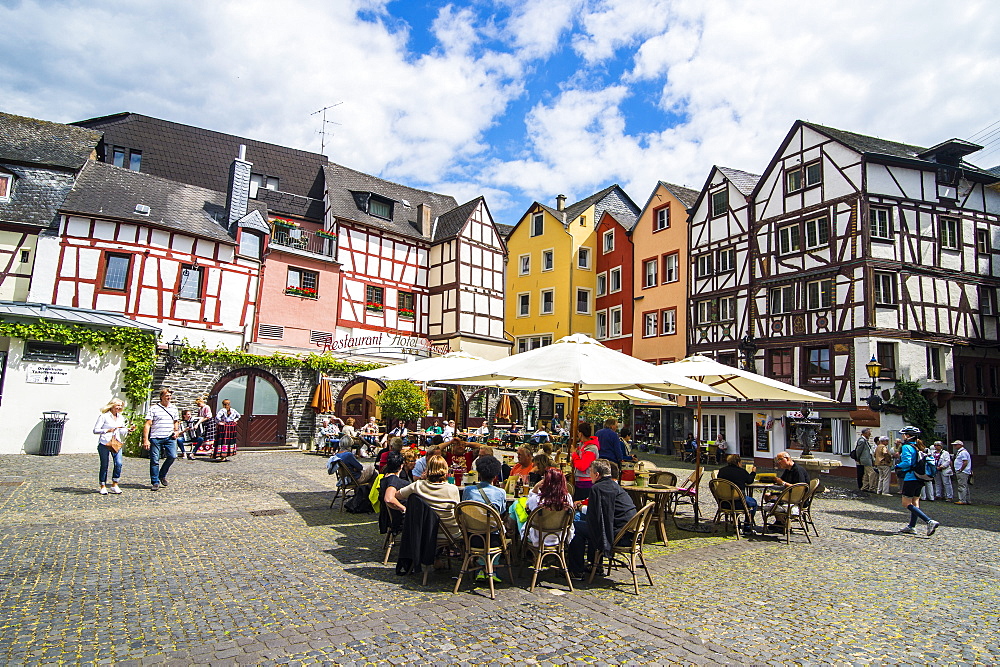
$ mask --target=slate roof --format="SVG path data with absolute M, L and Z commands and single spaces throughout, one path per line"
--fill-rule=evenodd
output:
M 66 322 L 94 327 L 109 328 L 125 327 L 130 328 L 136 328 L 153 334 L 158 333 L 160 329 L 151 325 L 133 320 L 119 314 L 103 311 L 56 305 L 6 301 L 0 301 L 0 321 L 33 321 L 42 319 L 55 322 Z
M 516 226 L 499 223 L 494 223 L 498 233 L 505 242 L 509 237 Z
M 142 150 L 141 172 L 219 192 L 227 192 L 230 166 L 239 153 L 240 144 L 247 146 L 246 159 L 254 164 L 251 172 L 279 178 L 279 193 L 261 189 L 257 196 L 274 212 L 322 220 L 324 184 L 322 170 L 328 159 L 323 155 L 128 112 L 76 122 L 74 125 L 102 130 L 105 137 L 98 148 L 99 160 L 111 161 L 111 146 Z
M 457 236 L 465 226 L 469 218 L 484 198 L 480 196 L 462 205 L 447 212 L 440 216 L 433 230 L 433 240 L 436 242 Z
M 72 188 L 74 181 L 74 172 L 31 166 L 26 166 L 0 162 L 0 172 L 8 172 L 14 175 L 10 201 L 0 201 L 0 221 L 5 222 L 31 225 L 39 228 L 54 227 L 58 220 L 57 211 Z
M 756 186 L 761 176 L 740 170 L 726 167 L 717 166 L 720 172 L 724 174 L 744 195 L 750 195 Z
M 638 216 L 630 214 L 626 214 L 621 211 L 604 210 L 601 216 L 607 215 L 612 218 L 627 231 L 630 232 L 635 226 L 638 221 Z
M 101 139 L 101 133 L 68 125 L 14 115 L 0 112 L 0 161 L 60 168 L 75 171 L 81 168 L 93 154 Z
M 660 185 L 667 189 L 685 208 L 690 209 L 696 202 L 700 193 L 693 189 L 663 181 L 659 181 Z
M 328 185 L 330 214 L 338 218 L 357 221 L 373 227 L 405 236 L 430 241 L 429 237 L 424 237 L 416 225 L 417 204 L 424 204 L 430 208 L 432 221 L 457 207 L 458 203 L 453 197 L 401 185 L 330 162 L 324 169 Z M 360 209 L 354 194 L 372 193 L 394 201 L 392 221 L 370 215 Z
M 85 167 L 61 207 L 64 212 L 133 222 L 180 231 L 198 237 L 234 245 L 235 239 L 225 228 L 226 212 L 226 194 L 117 167 L 101 162 L 90 162 Z M 267 212 L 260 202 L 249 201 L 249 210 L 259 210 L 266 219 Z M 138 203 L 151 207 L 148 215 L 139 214 L 134 210 Z

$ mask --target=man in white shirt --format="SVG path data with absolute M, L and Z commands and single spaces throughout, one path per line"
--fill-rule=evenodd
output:
M 456 429 L 456 425 L 454 420 L 449 420 L 443 429 L 442 435 L 444 442 L 449 442 L 455 435 Z
M 176 440 L 180 427 L 178 409 L 171 405 L 172 392 L 167 388 L 161 388 L 159 402 L 151 404 L 146 416 L 143 434 L 143 447 L 149 450 L 151 489 L 157 492 L 161 486 L 169 486 L 166 477 L 170 467 L 176 458 Z M 161 465 L 161 454 L 164 461 Z
M 970 504 L 969 487 L 969 479 L 972 473 L 971 456 L 964 446 L 964 442 L 960 440 L 956 440 L 951 444 L 956 447 L 954 459 L 954 464 L 956 483 L 956 500 L 955 504 L 966 505 Z

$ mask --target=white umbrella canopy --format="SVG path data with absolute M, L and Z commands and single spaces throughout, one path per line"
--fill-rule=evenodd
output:
M 646 403 L 664 405 L 677 405 L 675 401 L 666 398 L 660 395 L 637 389 L 635 390 L 626 390 L 597 392 L 581 391 L 579 395 L 581 399 L 588 400 L 615 401 L 625 401 Z M 564 397 L 572 397 L 572 391 L 565 389 L 546 390 L 556 395 Z
M 410 380 L 416 382 L 430 382 L 442 375 L 453 375 L 457 373 L 462 373 L 471 368 L 476 367 L 487 362 L 483 358 L 463 352 L 457 351 L 447 353 L 443 355 L 361 372 L 358 376 L 369 378 L 389 381 L 396 380 Z
M 664 365 L 674 373 L 700 381 L 723 393 L 745 400 L 770 400 L 824 402 L 836 402 L 832 399 L 758 374 L 722 364 L 705 356 L 695 355 L 673 363 Z

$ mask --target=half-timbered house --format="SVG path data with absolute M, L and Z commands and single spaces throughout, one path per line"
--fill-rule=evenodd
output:
M 693 341 L 692 348 L 736 360 L 741 351 L 767 374 L 830 397 L 835 403 L 812 406 L 821 420 L 819 451 L 845 458 L 855 439 L 855 427 L 871 425 L 889 434 L 903 425 L 900 415 L 867 411 L 868 379 L 865 364 L 873 357 L 882 365 L 882 386 L 890 397 L 895 379 L 918 380 L 925 396 L 938 408 L 938 433 L 924 436 L 966 440 L 974 455 L 987 455 L 986 423 L 975 418 L 984 401 L 955 401 L 957 356 L 995 357 L 996 336 L 992 298 L 1000 284 L 990 265 L 995 240 L 1000 236 L 1000 197 L 988 186 L 998 179 L 962 159 L 980 147 L 955 139 L 928 149 L 796 121 L 753 191 L 746 326 L 727 337 L 723 331 Z M 725 417 L 774 425 L 769 437 L 753 437 L 759 449 L 768 453 L 799 445 L 782 423 L 804 406 L 748 407 Z M 704 296 L 722 297 L 722 289 Z

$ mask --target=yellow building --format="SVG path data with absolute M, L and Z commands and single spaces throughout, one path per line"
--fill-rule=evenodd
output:
M 565 196 L 559 195 L 555 209 L 536 201 L 514 226 L 507 239 L 509 261 L 506 279 L 505 330 L 514 340 L 514 352 L 521 352 L 543 346 L 573 332 L 595 336 L 594 306 L 597 287 L 595 269 L 596 250 L 595 225 L 606 210 L 635 219 L 640 209 L 618 185 L 612 185 L 569 206 L 565 205 Z

